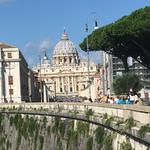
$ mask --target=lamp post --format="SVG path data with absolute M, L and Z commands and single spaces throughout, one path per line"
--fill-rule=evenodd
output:
M 88 83 L 89 89 L 88 87 L 89 91 L 89 99 L 91 99 L 91 86 L 90 83 L 91 85 L 90 76 L 90 67 L 89 69 L 90 65 L 90 61 L 89 50 L 89 45 L 88 32 L 89 34 L 88 30 L 89 32 L 88 25 L 87 23 L 86 26 L 86 34 L 87 32 L 86 41 L 87 55 L 87 62 L 88 60 L 87 65 L 88 79 Z M 97 19 L 96 21 L 95 19 L 95 23 L 94 30 L 98 29 Z
M 88 24 L 86 24 L 86 34 L 87 32 L 86 41 L 87 55 L 87 62 L 88 60 L 87 65 L 88 79 L 88 83 L 89 89 L 88 87 L 89 91 L 88 90 L 89 93 L 89 100 L 91 97 L 91 91 L 90 78 L 90 67 L 89 69 L 90 65 L 89 50 L 89 46 L 88 35 Z

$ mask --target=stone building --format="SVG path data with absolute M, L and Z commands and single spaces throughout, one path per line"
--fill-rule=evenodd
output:
M 38 73 L 35 72 L 30 69 L 29 68 L 28 75 L 28 81 L 29 95 L 29 102 L 39 102 L 41 100 L 40 85 L 39 81 L 38 80 Z
M 3 43 L 0 43 L 0 102 L 15 102 L 28 101 L 29 97 L 28 84 L 28 65 L 22 54 L 18 48 L 14 46 Z
M 53 51 L 53 55 L 51 59 L 48 59 L 48 57 L 46 53 L 39 64 L 33 67 L 33 71 L 35 71 L 38 73 L 38 77 L 39 81 L 43 83 L 44 81 L 44 85 L 43 90 L 46 91 L 46 95 L 48 95 L 48 97 L 69 96 L 73 97 L 76 96 L 80 96 L 89 98 L 90 97 L 93 99 L 97 98 L 98 94 L 99 86 L 100 78 L 97 65 L 93 62 L 88 63 L 87 59 L 80 59 L 77 50 L 72 42 L 70 41 L 66 32 L 63 32 L 63 33 L 60 40 L 55 46 Z M 44 100 L 45 95 L 44 97 L 45 92 L 41 92 L 43 93 L 43 98 Z M 88 69 L 89 66 L 89 71 Z
M 104 95 L 108 95 L 113 93 L 112 84 L 114 79 L 119 75 L 120 75 L 124 74 L 125 70 L 123 64 L 123 63 L 120 59 L 116 57 L 111 55 L 104 52 L 103 53 L 103 71 L 104 69 L 103 76 L 103 89 Z M 138 75 L 141 80 L 143 84 L 143 87 L 140 92 L 141 93 L 141 97 L 143 98 L 145 97 L 145 93 L 149 93 L 150 96 L 150 70 L 149 70 L 138 62 L 130 57 L 129 56 L 127 60 L 129 68 L 131 74 L 135 74 Z

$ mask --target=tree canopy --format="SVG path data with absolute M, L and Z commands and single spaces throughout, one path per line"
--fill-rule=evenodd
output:
M 128 70 L 127 59 L 130 56 L 145 66 L 149 69 L 150 69 L 150 7 L 146 7 L 135 11 L 129 15 L 123 17 L 115 22 L 100 28 L 94 31 L 89 35 L 88 36 L 89 47 L 89 51 L 105 51 L 105 52 L 113 55 L 116 56 L 122 60 L 124 64 L 125 69 Z M 80 45 L 81 49 L 85 51 L 87 51 L 86 42 L 86 37 Z
M 113 85 L 113 89 L 115 93 L 115 94 L 119 95 L 120 94 L 127 94 L 131 88 L 134 92 L 138 93 L 137 92 L 142 88 L 142 84 L 138 76 L 134 74 L 125 74 L 121 76 L 119 76 L 114 80 Z

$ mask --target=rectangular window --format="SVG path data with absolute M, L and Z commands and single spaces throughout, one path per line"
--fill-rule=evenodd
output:
M 60 92 L 63 92 L 63 90 L 64 89 L 60 88 Z
M 8 81 L 9 85 L 13 85 L 13 76 L 8 76 Z
M 64 58 L 64 63 L 68 61 L 66 60 L 68 59 Z
M 90 70 L 93 70 L 93 67 L 90 67 Z
M 70 92 L 72 92 L 72 87 L 70 87 Z
M 82 84 L 83 89 L 85 89 L 85 84 Z
M 70 64 L 72 62 L 72 58 L 70 56 L 69 61 Z
M 8 58 L 12 58 L 12 53 L 7 53 Z
M 72 79 L 69 75 L 69 82 L 72 83 Z
M 78 88 L 78 84 L 76 87 L 77 92 L 79 89 Z
M 14 91 L 13 93 L 13 89 L 9 89 L 9 94 L 12 95 L 13 95 Z

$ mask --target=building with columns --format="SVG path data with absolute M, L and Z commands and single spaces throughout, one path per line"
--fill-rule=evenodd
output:
M 48 97 L 67 96 L 86 96 L 87 98 L 91 97 L 93 99 L 97 98 L 99 92 L 98 92 L 100 84 L 100 78 L 97 65 L 93 62 L 88 63 L 87 59 L 80 59 L 78 52 L 73 43 L 70 41 L 66 32 L 63 32 L 60 40 L 55 46 L 53 51 L 53 55 L 51 59 L 48 59 L 46 52 L 40 63 L 33 67 L 33 71 L 37 72 L 38 76 L 39 82 L 44 82 L 44 86 L 43 89 L 45 92 L 42 92 L 44 101 L 48 101 L 44 98 L 45 93 Z M 89 66 L 89 70 L 88 72 L 88 68 Z
M 18 48 L 14 46 L 3 43 L 0 43 L 0 102 L 15 102 L 28 101 L 29 97 L 28 84 L 28 65 L 22 54 Z

